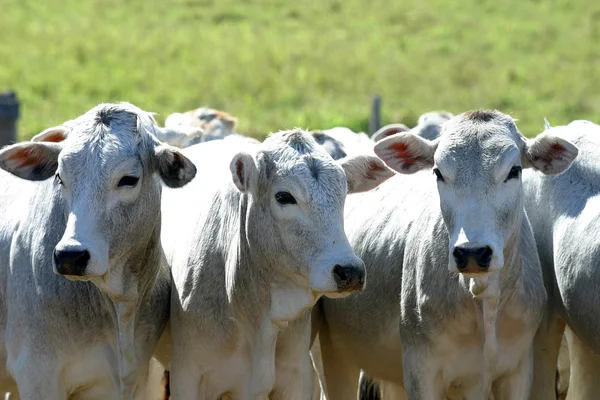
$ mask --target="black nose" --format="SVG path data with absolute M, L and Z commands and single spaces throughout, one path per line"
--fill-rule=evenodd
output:
M 465 269 L 467 267 L 469 260 L 475 261 L 480 268 L 488 268 L 490 264 L 493 253 L 493 250 L 488 246 L 483 247 L 470 248 L 462 247 L 455 247 L 453 252 L 453 256 L 457 264 L 458 269 L 461 270 Z
M 56 265 L 56 269 L 59 274 L 66 275 L 72 275 L 83 276 L 89 260 L 91 256 L 87 250 L 80 251 L 78 250 L 59 250 L 55 249 L 54 254 L 54 260 Z
M 333 275 L 338 288 L 338 292 L 345 292 L 350 291 L 363 290 L 365 278 L 365 272 L 364 268 L 359 267 L 355 266 L 345 266 L 336 264 L 333 269 Z

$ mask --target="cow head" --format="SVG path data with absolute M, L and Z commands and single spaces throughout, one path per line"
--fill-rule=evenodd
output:
M 370 190 L 394 174 L 376 156 L 356 156 L 335 162 L 315 141 L 308 132 L 294 130 L 274 134 L 267 138 L 256 154 L 239 153 L 231 160 L 231 171 L 234 183 L 238 190 L 248 195 L 249 203 L 247 219 L 248 239 L 252 251 L 263 256 L 282 274 L 315 292 L 333 296 L 344 295 L 363 288 L 365 283 L 365 265 L 354 253 L 344 232 L 343 211 L 346 194 Z
M 133 250 L 141 248 L 145 251 L 149 239 L 160 225 L 160 185 L 155 176 L 171 187 L 182 187 L 195 176 L 195 166 L 176 149 L 160 143 L 153 134 L 156 125 L 151 115 L 129 104 L 101 104 L 80 117 L 61 126 L 48 129 L 27 142 L 15 144 L 0 151 L 0 167 L 21 178 L 36 181 L 49 180 L 55 197 L 62 203 L 66 225 L 63 236 L 56 245 L 53 256 L 55 272 L 71 278 L 84 280 L 107 275 L 115 264 L 125 265 L 131 257 L 136 257 Z
M 462 114 L 444 123 L 440 137 L 434 141 L 429 141 L 410 133 L 401 133 L 384 139 L 376 144 L 374 152 L 392 168 L 400 173 L 409 174 L 422 169 L 432 169 L 432 176 L 437 182 L 441 211 L 449 236 L 449 271 L 480 275 L 501 269 L 504 264 L 504 251 L 520 226 L 523 217 L 521 169 L 532 167 L 546 174 L 556 174 L 565 171 L 578 154 L 577 148 L 568 141 L 546 133 L 529 140 L 522 136 L 513 122 L 512 118 L 497 111 L 483 111 L 479 110 Z
M 200 142 L 204 142 L 212 140 L 221 139 L 235 133 L 234 130 L 237 123 L 237 119 L 226 112 L 206 107 L 202 107 L 197 109 L 181 113 L 174 113 L 168 116 L 165 121 L 165 127 L 169 128 L 186 127 L 195 127 L 200 128 L 204 131 L 201 136 L 193 138 L 182 147 L 186 147 Z

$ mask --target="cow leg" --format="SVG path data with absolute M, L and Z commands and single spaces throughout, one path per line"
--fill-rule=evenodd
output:
M 562 338 L 565 325 L 564 321 L 556 316 L 551 310 L 546 309 L 543 319 L 534 338 L 533 346 L 534 352 L 533 380 L 529 400 L 556 400 L 556 376 L 558 357 Z
M 205 399 L 205 394 L 199 392 L 200 381 L 200 377 L 194 357 L 182 346 L 180 346 L 174 341 L 173 356 L 171 360 L 171 371 L 169 375 L 169 387 L 172 399 L 188 400 Z
M 381 400 L 408 400 L 406 392 L 402 386 L 392 382 L 386 381 L 380 381 L 379 384 L 381 395 Z
M 65 390 L 61 388 L 59 375 L 60 371 L 56 364 L 56 360 L 50 359 L 42 359 L 39 357 L 24 357 L 15 363 L 14 374 L 17 385 L 20 398 L 28 400 L 67 400 L 67 394 Z
M 298 320 L 290 322 L 285 331 L 279 333 L 276 348 L 276 373 L 274 386 L 269 398 L 272 400 L 294 399 L 303 400 L 310 399 L 313 391 L 313 370 L 309 350 L 311 338 L 311 332 L 310 313 L 306 313 L 304 317 Z
M 320 340 L 325 385 L 327 392 L 325 397 L 329 400 L 347 400 L 356 399 L 358 395 L 358 384 L 360 372 L 360 368 L 346 362 L 339 353 L 335 351 L 327 324 L 325 322 L 319 331 L 319 342 Z
M 441 381 L 436 380 L 437 373 L 436 368 L 428 357 L 427 351 L 416 348 L 406 348 L 403 352 L 402 360 L 403 362 L 404 387 L 408 398 L 412 400 L 444 400 L 444 388 Z
M 493 388 L 493 396 L 495 400 L 527 399 L 531 391 L 531 385 L 533 370 L 533 352 L 531 351 L 523 357 L 516 370 L 509 375 L 504 377 L 499 381 L 494 383 Z
M 597 398 L 600 392 L 600 355 L 596 354 L 580 340 L 577 335 L 567 328 L 565 331 L 565 336 L 567 340 L 570 355 L 571 365 L 569 385 L 566 398 L 569 400 L 590 399 Z
M 558 400 L 565 400 L 567 395 L 568 391 L 570 376 L 570 357 L 567 340 L 565 336 L 563 336 L 560 349 L 557 367 L 557 379 L 556 388 L 557 396 Z M 569 330 L 568 326 L 566 329 Z

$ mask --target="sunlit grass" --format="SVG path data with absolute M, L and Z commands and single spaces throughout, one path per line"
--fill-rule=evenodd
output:
M 176 1 L 140 0 L 123 1 L 113 0 L 2 0 L 0 23 L 0 88 L 15 88 L 22 102 L 21 138 L 26 138 L 48 127 L 72 118 L 101 102 L 128 101 L 157 114 L 160 122 L 170 113 L 206 105 L 226 110 L 239 118 L 239 131 L 259 136 L 275 130 L 297 126 L 315 128 L 345 125 L 357 130 L 366 130 L 371 98 L 375 93 L 383 96 L 383 121 L 413 124 L 420 113 L 441 108 L 457 113 L 472 108 L 497 108 L 514 116 L 524 134 L 533 136 L 542 130 L 544 115 L 553 125 L 581 118 L 600 120 L 600 3 L 583 0 L 530 1 L 474 0 L 448 1 L 438 0 L 370 1 L 350 0 L 254 1 L 182 0 Z

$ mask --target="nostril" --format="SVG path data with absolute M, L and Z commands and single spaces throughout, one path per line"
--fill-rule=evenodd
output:
M 86 267 L 90 258 L 90 255 L 88 251 L 86 250 L 84 250 L 81 255 L 77 260 L 75 263 L 77 266 Z
M 462 270 L 466 268 L 468 259 L 468 250 L 459 247 L 455 247 L 453 251 L 453 256 L 457 265 L 458 269 Z
M 346 268 L 338 264 L 336 264 L 333 269 L 333 273 L 335 278 L 338 283 L 343 282 L 347 282 L 348 278 Z
M 477 250 L 477 256 L 476 254 L 478 265 L 481 267 L 486 268 L 490 266 L 492 255 L 493 257 L 493 251 L 490 246 L 486 246 Z

